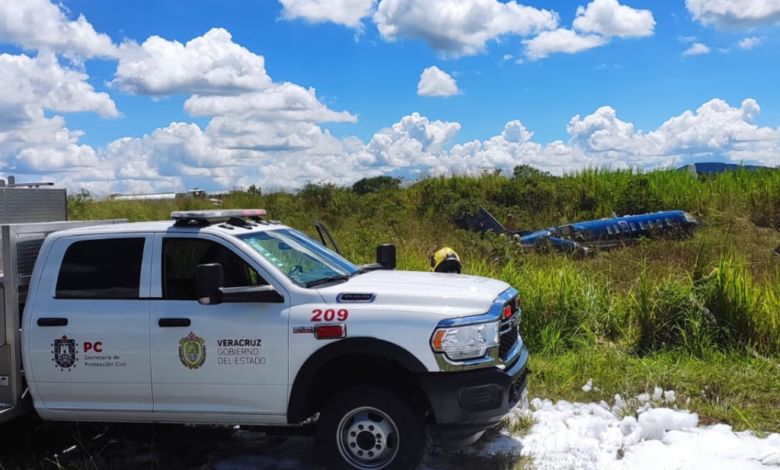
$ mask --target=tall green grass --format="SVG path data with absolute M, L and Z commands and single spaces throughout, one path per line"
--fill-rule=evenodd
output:
M 684 172 L 592 169 L 555 177 L 522 165 L 511 176 L 492 172 L 475 177 L 459 176 L 428 178 L 402 187 L 382 181 L 363 181 L 353 187 L 309 183 L 297 192 L 234 191 L 225 197 L 221 207 L 263 207 L 273 217 L 317 237 L 311 222 L 319 219 L 328 225 L 344 255 L 357 263 L 373 262 L 378 243 L 396 243 L 400 269 L 429 270 L 428 257 L 441 246 L 451 246 L 462 256 L 465 272 L 504 280 L 519 289 L 523 306 L 522 336 L 534 352 L 552 355 L 596 344 L 614 344 L 639 356 L 672 349 L 702 357 L 715 350 L 749 350 L 772 356 L 780 355 L 780 262 L 770 253 L 780 242 L 780 172 L 771 170 L 734 172 L 696 178 Z M 649 240 L 621 250 L 598 253 L 593 259 L 575 260 L 563 255 L 526 253 L 503 238 L 490 235 L 483 237 L 458 229 L 454 220 L 464 212 L 473 212 L 482 204 L 510 229 L 534 229 L 561 223 L 620 214 L 676 209 L 687 210 L 708 224 L 688 240 Z M 172 210 L 214 208 L 208 201 L 187 199 L 171 201 L 94 201 L 85 193 L 70 198 L 71 219 L 126 218 L 133 221 L 169 218 Z

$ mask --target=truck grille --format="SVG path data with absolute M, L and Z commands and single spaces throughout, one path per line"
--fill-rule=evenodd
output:
M 502 320 L 499 335 L 499 356 L 501 360 L 506 360 L 515 345 L 519 340 L 518 311 L 516 300 L 516 298 L 513 298 L 506 304 L 512 306 L 512 314 L 510 318 Z
M 502 360 L 506 360 L 510 352 L 518 340 L 519 335 L 517 326 L 514 322 L 510 322 L 504 327 L 502 329 L 500 336 L 499 355 Z

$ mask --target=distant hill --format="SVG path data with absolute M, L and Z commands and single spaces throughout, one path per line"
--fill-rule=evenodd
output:
M 753 171 L 761 169 L 770 169 L 771 167 L 756 165 L 743 165 L 730 163 L 712 162 L 705 162 L 701 163 L 695 163 L 696 172 L 700 174 L 715 173 L 721 173 L 727 171 L 736 171 L 741 168 L 748 171 Z M 687 165 L 678 168 L 677 171 L 687 171 L 688 167 Z

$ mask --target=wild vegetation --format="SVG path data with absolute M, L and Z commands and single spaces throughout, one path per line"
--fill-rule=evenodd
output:
M 780 273 L 780 260 L 773 250 L 780 245 L 780 172 L 772 170 L 740 171 L 696 177 L 684 172 L 593 169 L 557 177 L 520 165 L 510 176 L 494 172 L 481 175 L 428 178 L 409 185 L 390 177 L 368 178 L 349 186 L 311 183 L 294 192 L 233 191 L 223 199 L 220 208 L 265 208 L 270 216 L 317 237 L 312 222 L 318 219 L 327 225 L 345 256 L 357 263 L 373 262 L 377 244 L 396 243 L 400 269 L 429 270 L 429 256 L 437 249 L 448 245 L 460 254 L 466 273 L 502 279 L 519 289 L 522 301 L 522 335 L 532 353 L 530 396 L 572 400 L 610 400 L 616 394 L 632 396 L 658 388 L 677 391 L 674 405 L 696 410 L 704 423 L 719 421 L 759 432 L 780 431 Z M 510 229 L 543 227 L 579 220 L 672 209 L 686 210 L 706 224 L 687 240 L 653 239 L 584 259 L 574 259 L 564 254 L 526 252 L 502 237 L 478 235 L 458 228 L 454 220 L 465 211 L 474 212 L 481 204 Z M 172 210 L 215 207 L 208 200 L 184 199 L 173 201 L 95 201 L 85 192 L 70 198 L 71 219 L 127 218 L 131 221 L 168 218 Z M 591 377 L 596 387 L 588 393 L 581 388 Z

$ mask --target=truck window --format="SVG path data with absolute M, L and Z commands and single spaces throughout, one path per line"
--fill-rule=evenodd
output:
M 311 282 L 338 275 L 358 273 L 359 268 L 344 258 L 303 233 L 293 229 L 287 229 L 268 230 L 261 232 L 253 232 L 236 236 L 248 244 L 263 257 L 274 265 L 291 280 L 299 285 L 304 286 Z
M 88 240 L 74 242 L 67 248 L 59 272 L 56 288 L 56 297 L 74 299 L 135 299 L 139 297 L 141 270 L 145 238 L 116 238 L 114 239 Z
M 191 238 L 165 238 L 163 242 L 162 290 L 164 299 L 175 300 L 196 300 L 196 269 L 198 264 L 218 263 L 223 266 L 223 274 L 226 287 L 242 287 L 262 285 L 268 285 L 267 281 L 235 253 L 223 245 L 208 240 Z

